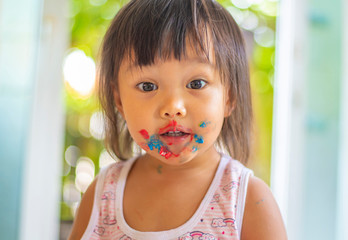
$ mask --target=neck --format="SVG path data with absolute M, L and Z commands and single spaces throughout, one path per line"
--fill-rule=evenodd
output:
M 166 164 L 150 155 L 146 154 L 140 157 L 137 162 L 138 167 L 144 171 L 158 178 L 172 178 L 170 177 L 177 178 L 178 176 L 183 177 L 193 177 L 200 176 L 203 174 L 215 172 L 220 161 L 221 155 L 217 152 L 215 148 L 211 148 L 211 149 L 205 152 L 198 155 L 192 159 L 188 162 L 180 165 L 172 165 Z

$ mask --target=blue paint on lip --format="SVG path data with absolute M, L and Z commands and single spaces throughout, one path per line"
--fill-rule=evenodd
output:
M 198 136 L 197 134 L 194 135 L 195 141 L 196 142 L 200 144 L 204 143 L 203 137 L 202 136 Z
M 197 146 L 193 146 L 192 148 L 192 152 L 196 152 L 198 150 Z

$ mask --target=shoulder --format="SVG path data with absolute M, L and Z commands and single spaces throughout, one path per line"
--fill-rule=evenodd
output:
M 126 162 L 116 162 L 102 169 L 99 174 L 90 185 L 84 194 L 82 198 L 76 213 L 73 225 L 72 230 L 68 239 L 69 240 L 81 239 L 88 226 L 91 216 L 94 203 L 95 195 L 99 196 L 103 190 L 107 187 L 113 187 L 115 183 L 113 181 L 117 178 L 121 170 L 125 163 Z M 113 182 L 111 185 L 105 184 L 106 179 L 109 182 Z
M 287 238 L 284 224 L 277 204 L 269 187 L 260 179 L 251 175 L 249 179 L 245 206 L 241 237 L 242 240 L 256 239 L 263 240 L 286 240 Z
M 94 196 L 97 180 L 97 176 L 92 183 L 90 185 L 87 190 L 83 195 L 82 199 L 76 213 L 73 225 L 72 230 L 68 239 L 69 240 L 76 240 L 81 239 L 81 238 L 85 231 L 88 225 L 89 221 L 92 211 L 94 200 Z

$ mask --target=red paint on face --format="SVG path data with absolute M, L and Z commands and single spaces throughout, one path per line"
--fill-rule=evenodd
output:
M 140 130 L 139 132 L 145 139 L 149 139 L 149 135 L 147 131 L 144 129 Z
M 164 127 L 159 129 L 159 134 L 165 133 L 166 132 L 170 129 L 174 129 L 171 131 L 176 131 L 177 122 L 174 120 L 172 121 L 168 124 L 168 125 Z
M 161 147 L 159 154 L 162 156 L 163 156 L 167 159 L 173 154 L 164 147 Z
M 172 155 L 173 157 L 177 157 L 181 154 L 176 154 L 172 152 L 165 147 L 162 146 L 159 152 L 159 154 L 167 159 L 169 159 Z

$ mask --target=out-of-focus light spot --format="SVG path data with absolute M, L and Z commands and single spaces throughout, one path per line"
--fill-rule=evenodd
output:
M 120 8 L 120 7 L 119 3 L 115 2 L 116 3 L 109 4 L 107 9 L 103 10 L 101 13 L 101 17 L 106 20 L 110 20 L 115 16 L 115 12 L 116 14 Z
M 278 3 L 275 1 L 264 1 L 258 6 L 262 13 L 269 16 L 274 17 L 278 15 Z
M 84 193 L 87 189 L 88 187 L 92 182 L 94 178 L 94 176 L 92 176 L 89 174 L 85 172 L 81 172 L 76 176 L 75 183 L 76 186 L 80 191 Z
M 246 9 L 250 7 L 253 3 L 253 1 L 251 0 L 231 0 L 232 3 L 238 8 L 242 9 Z
M 245 14 L 246 16 L 241 24 L 240 24 L 242 28 L 243 28 L 250 31 L 255 30 L 253 29 L 257 28 L 258 24 L 259 23 L 258 18 L 253 12 L 249 11 L 245 11 Z
M 77 1 L 72 1 L 72 5 L 71 3 L 69 9 L 68 13 L 68 17 L 71 18 L 75 17 L 81 10 L 81 2 Z
M 90 120 L 90 116 L 88 115 L 82 115 L 79 117 L 78 124 L 78 129 L 81 135 L 88 138 L 91 137 L 90 131 L 89 130 Z
M 76 91 L 82 96 L 86 96 L 90 94 L 94 88 L 96 75 L 96 70 L 95 63 L 93 59 L 85 55 L 83 51 L 76 49 L 71 52 L 71 53 L 67 55 L 64 61 L 63 68 L 63 72 L 65 81 Z
M 91 0 L 89 1 L 91 5 L 96 6 L 100 6 L 106 3 L 108 1 L 106 0 Z
M 77 189 L 84 193 L 87 189 L 91 182 L 93 181 L 95 168 L 94 164 L 92 160 L 86 157 L 80 157 L 77 162 L 76 168 L 76 172 L 75 185 Z
M 76 185 L 71 182 L 68 182 L 63 185 L 63 198 L 64 202 L 65 202 L 69 205 L 73 204 L 71 203 L 76 203 L 80 201 L 81 199 L 81 195 L 80 191 L 74 186 Z
M 76 169 L 76 175 L 78 175 L 80 173 L 86 173 L 90 175 L 94 176 L 95 167 L 93 162 L 90 158 L 86 157 L 80 157 L 77 162 Z
M 65 154 L 65 161 L 71 166 L 75 167 L 76 165 L 77 159 L 79 158 L 80 154 L 80 150 L 77 146 L 71 145 L 66 149 Z
M 241 24 L 244 20 L 244 13 L 240 10 L 239 9 L 232 6 L 228 6 L 230 7 L 227 7 L 227 9 L 232 16 L 236 22 L 237 24 Z
M 62 176 L 67 176 L 70 172 L 71 168 L 70 164 L 68 164 L 65 162 L 63 163 Z
M 273 30 L 267 27 L 258 27 L 254 32 L 254 38 L 255 42 L 264 47 L 270 47 L 274 46 L 275 39 L 275 34 Z
M 100 153 L 99 160 L 99 168 L 102 168 L 109 165 L 110 164 L 114 163 L 119 160 L 117 158 L 116 160 L 113 158 L 112 157 L 105 149 Z
M 78 207 L 80 203 L 78 202 L 74 202 L 76 203 L 73 203 L 69 206 L 71 207 L 70 210 L 71 208 L 71 213 L 73 217 L 74 218 L 75 218 L 76 212 Z
M 267 0 L 249 0 L 249 3 L 250 1 L 252 5 L 258 5 L 264 2 L 265 1 Z
M 92 136 L 98 140 L 100 140 L 104 139 L 105 135 L 104 128 L 104 117 L 102 112 L 94 112 L 91 117 L 90 120 L 89 130 Z

